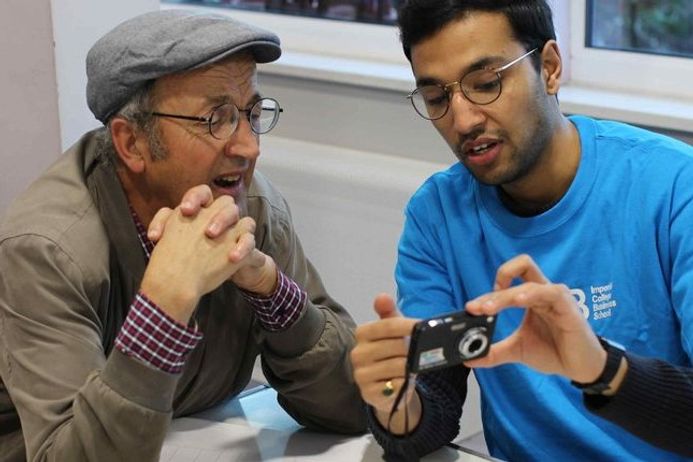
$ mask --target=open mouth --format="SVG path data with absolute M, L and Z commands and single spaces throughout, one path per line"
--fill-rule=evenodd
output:
M 214 179 L 213 182 L 214 185 L 222 189 L 229 189 L 237 187 L 240 183 L 242 179 L 241 175 L 223 175 L 225 176 L 220 176 Z
M 499 143 L 495 142 L 491 142 L 487 143 L 484 143 L 467 150 L 466 153 L 467 156 L 475 156 L 482 155 L 495 147 Z

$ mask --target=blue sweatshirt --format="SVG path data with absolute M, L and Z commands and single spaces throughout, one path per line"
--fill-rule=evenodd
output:
M 501 203 L 496 188 L 479 184 L 460 163 L 429 178 L 412 198 L 406 209 L 406 221 L 400 244 L 396 274 L 400 307 L 407 316 L 423 318 L 463 308 L 467 301 L 491 290 L 498 266 L 522 252 L 531 255 L 550 280 L 567 284 L 595 332 L 642 356 L 660 358 L 676 365 L 690 367 L 693 356 L 693 149 L 684 143 L 623 124 L 572 116 L 580 135 L 581 157 L 576 177 L 563 198 L 548 211 L 530 218 L 513 215 Z M 482 415 L 486 440 L 492 456 L 508 460 L 582 461 L 587 460 L 682 460 L 640 440 L 619 427 L 590 413 L 583 405 L 582 394 L 564 378 L 544 375 L 519 364 L 475 370 L 482 394 Z M 498 315 L 494 342 L 508 336 L 518 328 L 525 311 L 516 307 Z

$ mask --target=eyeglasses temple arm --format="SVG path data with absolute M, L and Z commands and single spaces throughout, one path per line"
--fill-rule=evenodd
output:
M 508 63 L 498 68 L 494 69 L 495 72 L 501 72 L 507 69 L 520 61 L 533 53 L 538 50 L 538 48 L 534 48 L 528 52 Z
M 195 121 L 204 122 L 208 122 L 208 118 L 189 116 L 187 116 L 172 114 L 156 112 L 152 112 L 151 115 L 154 116 L 167 117 L 179 119 Z

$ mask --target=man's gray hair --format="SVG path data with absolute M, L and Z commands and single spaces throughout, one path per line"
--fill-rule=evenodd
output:
M 154 79 L 135 92 L 130 99 L 119 111 L 109 118 L 103 130 L 98 134 L 99 140 L 99 147 L 115 165 L 118 165 L 118 156 L 111 135 L 110 128 L 113 118 L 118 117 L 122 118 L 133 124 L 136 129 L 145 134 L 148 138 L 151 153 L 154 160 L 158 160 L 163 159 L 166 155 L 166 151 L 162 144 L 155 119 L 152 115 L 154 108 L 154 99 L 153 95 Z

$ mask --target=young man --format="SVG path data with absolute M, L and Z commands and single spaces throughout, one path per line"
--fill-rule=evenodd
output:
M 581 315 L 598 335 L 622 345 L 635 356 L 659 358 L 671 366 L 691 367 L 693 352 L 693 152 L 689 145 L 633 127 L 581 117 L 563 117 L 557 101 L 562 67 L 549 7 L 543 0 L 405 1 L 398 17 L 403 45 L 416 79 L 417 89 L 409 96 L 418 114 L 432 122 L 460 162 L 429 179 L 415 194 L 408 205 L 396 272 L 400 306 L 406 317 L 425 318 L 465 308 L 466 303 L 493 290 L 508 289 L 512 278 L 527 276 L 522 270 L 498 283 L 495 270 L 518 254 L 530 254 L 551 280 L 565 281 Z M 514 363 L 474 371 L 482 392 L 482 416 L 490 454 L 503 460 L 677 460 L 682 458 L 648 443 L 590 412 L 583 402 L 583 390 L 602 395 L 615 379 L 605 369 L 608 355 L 618 367 L 618 353 L 585 332 L 572 347 L 587 363 L 579 367 L 557 366 L 553 358 L 516 340 L 535 331 L 549 336 L 551 348 L 560 342 L 537 324 L 533 303 L 506 299 L 504 303 L 468 307 L 473 313 L 494 313 L 508 305 L 530 306 L 530 310 L 508 309 L 497 316 L 494 340 L 509 339 L 488 358 L 469 366 Z M 356 380 L 372 412 L 371 429 L 391 457 L 419 456 L 440 447 L 456 437 L 469 369 L 461 366 L 418 376 L 415 390 L 386 427 L 396 393 L 404 384 L 407 337 L 416 319 L 399 317 L 391 298 L 378 297 L 375 308 L 382 320 L 360 327 L 352 356 Z M 666 448 L 683 448 L 667 441 L 650 428 L 653 443 Z M 516 362 L 524 362 L 544 372 L 559 373 L 577 382 L 536 372 Z M 662 415 L 642 413 L 649 418 L 663 420 Z M 403 409 L 408 409 L 408 429 Z
M 0 232 L 0 460 L 157 460 L 171 417 L 198 412 L 239 393 L 248 384 L 257 355 L 262 355 L 264 372 L 284 408 L 303 425 L 344 432 L 364 431 L 365 419 L 357 389 L 351 381 L 347 353 L 353 343 L 353 320 L 326 292 L 317 273 L 303 253 L 285 200 L 254 167 L 259 154 L 259 135 L 273 129 L 281 112 L 280 104 L 258 92 L 256 65 L 280 57 L 279 39 L 270 32 L 223 17 L 174 10 L 149 13 L 125 22 L 96 42 L 87 58 L 89 107 L 105 127 L 85 135 L 14 203 Z

